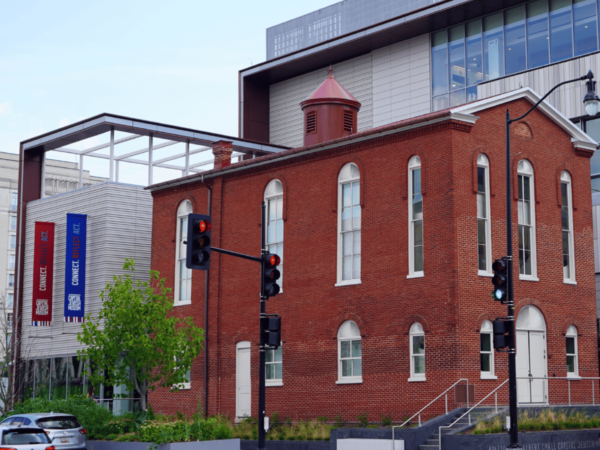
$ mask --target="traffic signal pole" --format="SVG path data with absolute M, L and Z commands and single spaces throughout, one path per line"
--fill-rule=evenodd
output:
M 261 266 L 261 280 L 260 301 L 260 329 L 259 362 L 259 399 L 258 430 L 258 449 L 263 450 L 265 447 L 265 408 L 266 383 L 265 370 L 265 348 L 263 322 L 262 318 L 266 316 L 266 302 L 267 298 L 263 295 L 265 282 L 264 274 L 265 270 L 264 262 Z M 263 200 L 261 208 L 261 256 L 267 253 L 265 240 L 266 232 L 265 212 L 266 212 L 265 202 Z

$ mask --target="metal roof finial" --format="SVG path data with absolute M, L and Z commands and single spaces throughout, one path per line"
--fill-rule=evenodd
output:
M 332 66 L 330 63 L 329 72 L 328 78 L 333 78 L 332 70 Z

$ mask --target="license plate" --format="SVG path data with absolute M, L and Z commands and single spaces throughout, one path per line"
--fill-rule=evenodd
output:
M 60 438 L 60 442 L 63 443 L 70 443 L 70 439 L 68 438 Z

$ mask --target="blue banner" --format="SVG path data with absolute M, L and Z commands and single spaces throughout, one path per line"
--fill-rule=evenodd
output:
M 83 322 L 85 315 L 85 282 L 87 215 L 67 213 L 67 220 L 66 246 L 65 279 L 64 318 L 65 322 Z

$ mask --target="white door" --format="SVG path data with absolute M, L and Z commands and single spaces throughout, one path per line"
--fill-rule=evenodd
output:
M 516 351 L 516 363 L 517 383 L 518 403 L 531 403 L 530 384 L 529 380 L 519 378 L 529 377 L 529 333 L 526 331 L 516 331 L 517 340 Z
M 517 378 L 526 377 L 530 379 L 518 379 L 517 383 L 518 399 L 519 403 L 544 403 L 546 392 L 546 385 L 545 380 L 537 378 L 546 377 L 546 351 L 545 332 L 539 331 L 517 331 L 517 351 L 516 358 Z
M 242 342 L 237 344 L 236 375 L 236 417 L 238 418 L 246 416 L 251 416 L 251 371 L 250 342 Z

